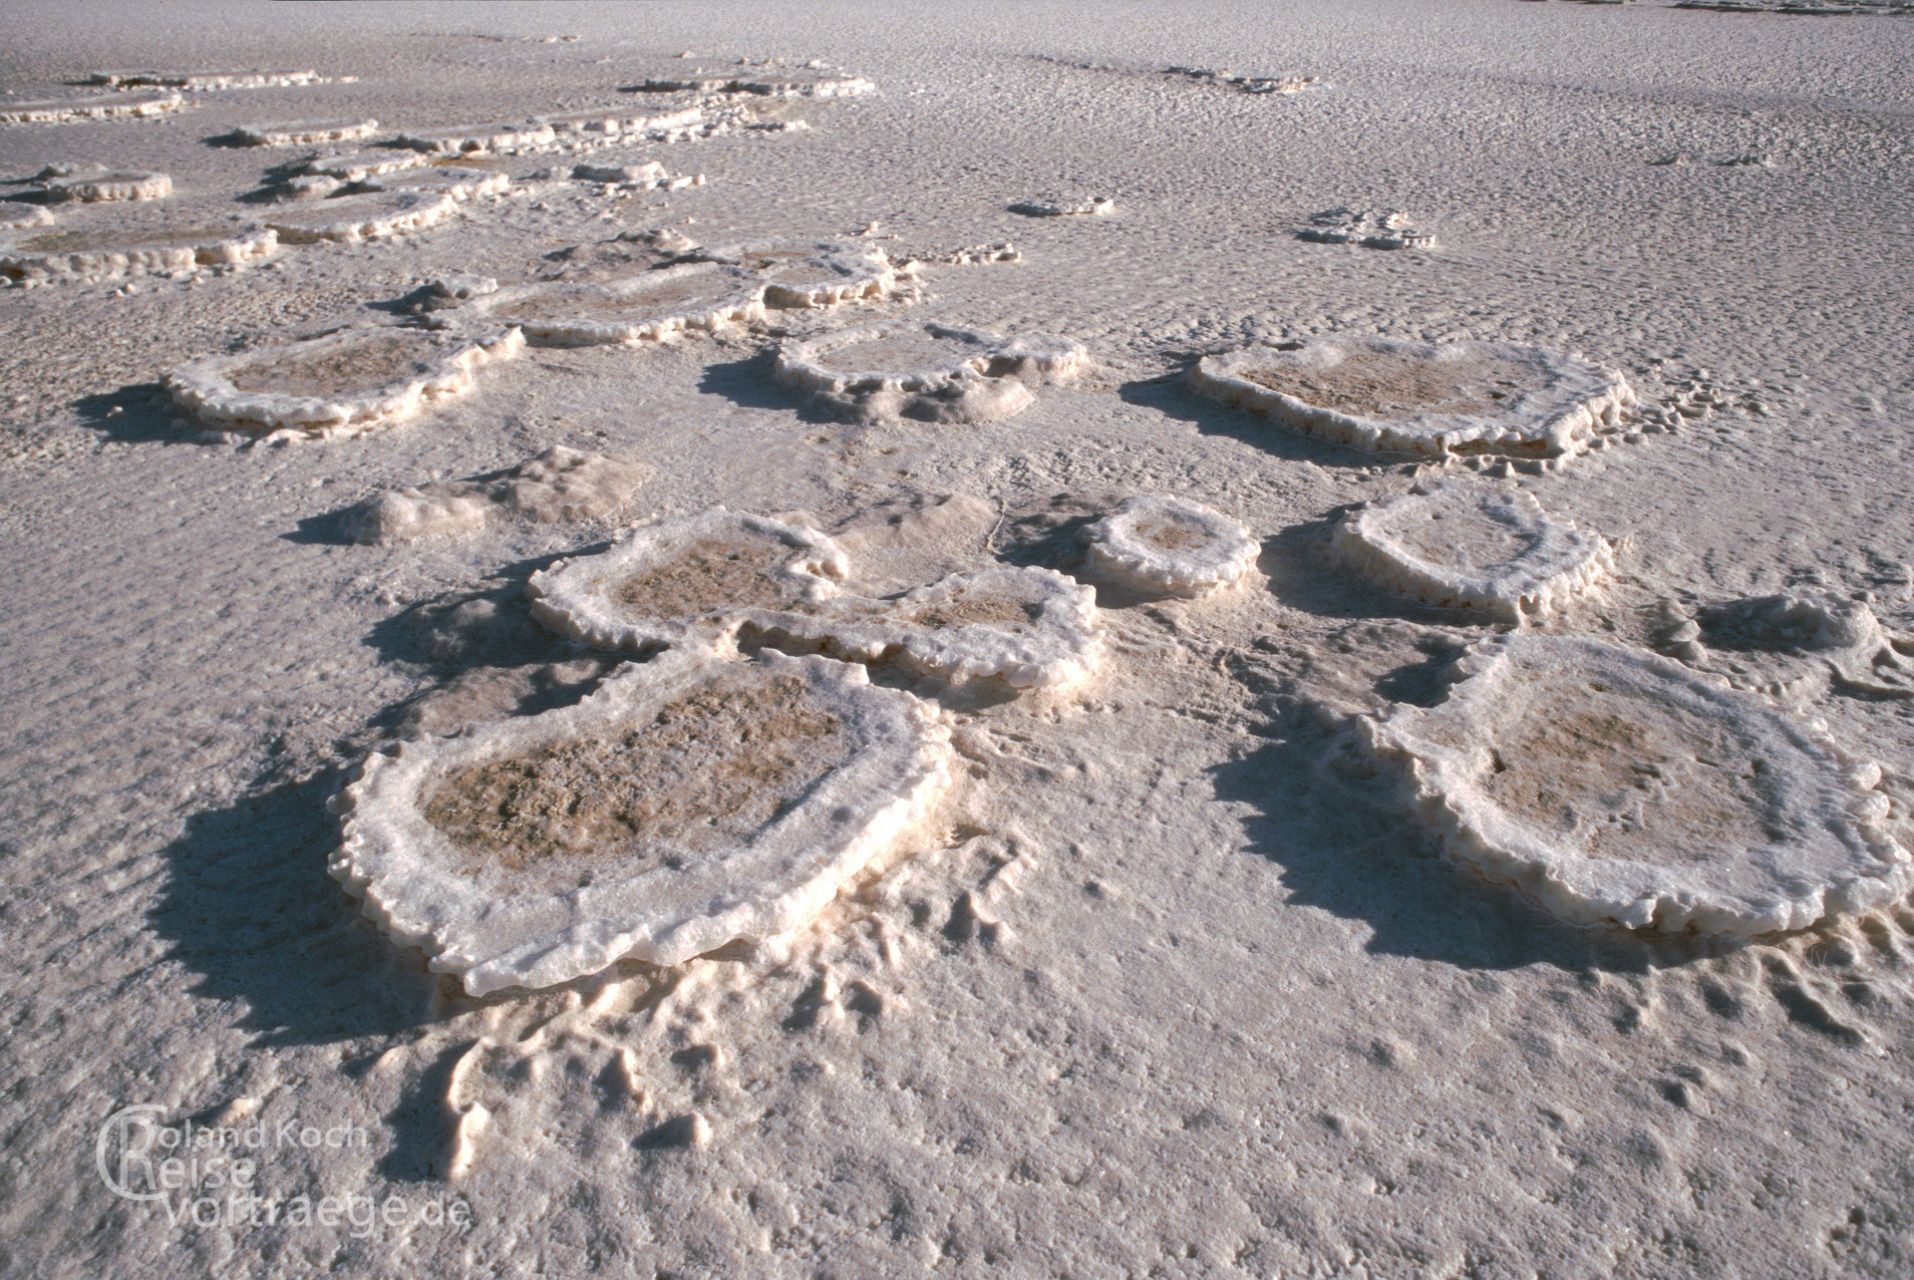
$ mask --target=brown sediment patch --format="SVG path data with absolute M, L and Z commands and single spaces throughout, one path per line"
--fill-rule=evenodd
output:
M 1533 697 L 1517 720 L 1495 726 L 1490 743 L 1491 769 L 1479 782 L 1485 797 L 1515 820 L 1546 834 L 1569 837 L 1584 857 L 1700 867 L 1728 853 L 1768 845 L 1786 837 L 1765 821 L 1773 785 L 1763 777 L 1763 762 L 1749 759 L 1731 732 L 1687 711 L 1613 696 L 1599 682 L 1582 689 L 1561 688 L 1559 697 Z
M 326 397 L 407 380 L 432 373 L 439 350 L 431 344 L 392 333 L 379 333 L 351 342 L 304 353 L 266 352 L 226 376 L 234 389 L 243 392 L 267 392 L 281 395 Z
M 1040 606 L 1008 597 L 981 595 L 961 597 L 955 600 L 930 605 L 894 620 L 910 625 L 935 629 L 969 626 L 983 626 L 1013 629 L 1030 625 L 1037 621 L 1040 614 Z
M 1469 415 L 1493 412 L 1525 393 L 1541 389 L 1547 382 L 1537 369 L 1515 361 L 1486 356 L 1468 359 L 1443 360 L 1391 351 L 1366 350 L 1355 352 L 1326 367 L 1296 367 L 1281 363 L 1243 370 L 1240 375 L 1258 385 L 1316 407 L 1368 418 L 1392 419 L 1441 414 Z
M 737 842 L 777 820 L 847 757 L 839 717 L 816 706 L 804 681 L 787 677 L 766 679 L 746 677 L 699 689 L 657 710 L 649 720 L 618 733 L 570 740 L 542 750 L 453 772 L 433 791 L 424 808 L 425 818 L 463 853 L 470 874 L 494 867 L 588 880 L 593 869 L 614 864 L 621 877 L 681 864 L 682 857 Z
M 643 611 L 646 616 L 664 618 L 701 617 L 720 610 L 789 607 L 800 594 L 782 576 L 794 549 L 772 539 L 731 540 L 703 539 L 674 550 L 666 558 L 648 564 L 615 587 L 615 600 Z
M 1170 513 L 1161 513 L 1155 517 L 1138 523 L 1134 528 L 1134 535 L 1154 546 L 1169 551 L 1185 550 L 1209 544 L 1214 535 L 1193 520 Z

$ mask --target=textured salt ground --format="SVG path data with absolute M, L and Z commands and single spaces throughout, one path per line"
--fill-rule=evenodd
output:
M 801 30 L 660 4 L 642 35 L 581 10 L 487 14 L 512 40 L 477 40 L 471 11 L 371 11 L 345 32 L 318 6 L 251 33 L 214 8 L 155 32 L 32 6 L 0 58 L 20 96 L 45 97 L 92 65 L 308 65 L 362 82 L 209 97 L 175 119 L 6 130 L 7 173 L 67 160 L 172 172 L 185 210 L 224 213 L 259 181 L 260 157 L 201 143 L 247 120 L 357 113 L 426 126 L 531 116 L 630 80 L 681 48 L 826 54 L 881 86 L 798 135 L 695 142 L 701 241 L 830 238 L 879 221 L 910 248 L 1017 239 L 1024 261 L 932 279 L 942 316 L 998 331 L 1070 332 L 1118 370 L 1106 383 L 1050 392 L 1015 422 L 928 437 L 919 424 L 849 430 L 800 419 L 749 348 L 534 353 L 499 370 L 482 417 L 325 448 L 240 454 L 183 440 L 150 388 L 161 370 L 239 340 L 314 331 L 453 271 L 528 280 L 548 249 L 604 237 L 600 202 L 564 199 L 404 241 L 297 253 L 235 278 L 4 294 L 4 526 L 23 555 L 4 622 L 6 752 L 9 1152 L 23 1176 L 0 1207 L 10 1273 L 171 1275 L 214 1268 L 584 1273 L 595 1265 L 861 1275 L 925 1270 L 1272 1272 L 1899 1275 L 1908 1265 L 1906 1102 L 1914 917 L 1896 913 L 1722 953 L 1565 930 L 1453 873 L 1412 835 L 1338 733 L 1285 696 L 1301 682 L 1356 684 L 1350 700 L 1433 698 L 1428 674 L 1461 635 L 1321 571 L 1336 513 L 1406 479 L 1186 396 L 1169 376 L 1195 352 L 1334 329 L 1533 342 L 1602 355 L 1654 402 L 1712 384 L 1727 402 L 1549 481 L 1549 509 L 1643 549 L 1609 604 L 1564 622 L 1648 645 L 1655 602 L 1686 589 L 1702 602 L 1775 594 L 1810 575 L 1908 629 L 1907 266 L 1880 246 L 1906 239 L 1909 33 L 1892 20 L 1774 20 L 1630 6 L 1381 3 L 1114 13 L 991 8 L 873 32 L 865 7 L 815 9 Z M 904 586 L 996 554 L 1065 561 L 1085 524 L 1133 492 L 1187 492 L 1265 532 L 1266 593 L 1116 611 L 1109 671 L 1073 710 L 1005 704 L 964 730 L 972 772 L 951 822 L 779 967 L 735 960 L 628 977 L 596 994 L 473 1007 L 432 985 L 323 879 L 337 770 L 398 726 L 461 724 L 580 697 L 600 666 L 538 634 L 513 605 L 530 569 L 579 543 L 576 529 L 522 525 L 384 554 L 342 544 L 328 513 L 391 486 L 506 467 L 555 442 L 658 463 L 648 504 L 810 510 L 837 537 L 867 510 Z M 369 1149 L 274 1154 L 275 1190 L 435 1192 L 453 1167 L 479 1221 L 463 1238 L 419 1227 L 369 1242 L 318 1228 L 178 1231 L 107 1196 L 89 1165 L 97 1119 L 133 1099 L 196 1116 L 363 1123 Z M 1289 233 L 1335 203 L 1415 209 L 1450 246 L 1435 254 L 1335 253 Z M 1028 55 L 1318 74 L 1334 91 L 1273 98 L 1037 62 Z M 1902 705 L 1839 694 L 1814 705 L 1835 736 L 1905 765 L 1914 736 Z M 1062 184 L 1124 192 L 1124 216 L 1092 223 L 1007 216 L 1006 202 Z M 968 517 L 891 525 L 922 494 L 974 494 Z M 1775 168 L 1648 165 L 1675 152 L 1775 155 Z M 632 223 L 682 219 L 681 196 Z

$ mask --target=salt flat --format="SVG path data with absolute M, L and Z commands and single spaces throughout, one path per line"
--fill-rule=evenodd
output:
M 1914 29 L 1907 18 L 1485 0 L 1120 4 L 379 6 L 67 5 L 21 0 L 0 25 L 0 523 L 12 570 L 0 625 L 0 936 L 5 936 L 0 1270 L 9 1275 L 379 1274 L 1456 1276 L 1905 1275 L 1914 1265 L 1914 912 L 1904 904 L 1913 767 Z M 528 583 L 721 505 L 833 550 L 828 592 L 765 593 L 783 563 L 717 545 L 603 586 L 664 639 L 655 671 L 540 621 Z M 1446 508 L 1545 513 L 1600 542 L 1600 565 L 1540 608 L 1460 609 L 1341 546 L 1363 512 L 1399 512 L 1389 535 L 1461 581 L 1514 582 L 1531 518 L 1445 539 Z M 1112 572 L 1107 521 L 1149 494 L 1196 504 L 1222 563 L 1199 594 L 1152 590 L 1183 571 Z M 1232 401 L 1206 393 L 1201 368 L 1281 369 L 1324 347 L 1392 354 Z M 153 198 L 47 201 L 48 167 L 168 179 Z M 683 960 L 662 936 L 732 920 L 734 939 Z M 780 350 L 879 392 L 780 380 Z M 332 142 L 242 145 L 298 122 L 352 124 Z M 1578 370 L 1602 395 L 1550 398 L 1547 371 Z M 1401 501 L 1450 485 L 1504 505 Z M 1173 521 L 1138 563 L 1180 563 Z M 1551 438 L 1538 404 L 1582 414 Z

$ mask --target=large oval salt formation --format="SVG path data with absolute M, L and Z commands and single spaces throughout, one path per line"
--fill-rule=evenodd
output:
M 636 528 L 605 552 L 561 561 L 531 576 L 528 585 L 534 616 L 557 632 L 599 648 L 641 653 L 688 644 L 711 645 L 729 637 L 742 624 L 762 612 L 808 609 L 834 596 L 849 567 L 847 557 L 831 538 L 806 527 L 717 507 L 696 515 L 666 520 Z
M 931 707 L 908 693 L 872 687 L 862 669 L 822 659 L 780 657 L 740 663 L 685 649 L 624 670 L 578 705 L 374 753 L 335 802 L 344 838 L 329 868 L 390 936 L 427 951 L 433 970 L 457 975 L 471 994 L 547 987 L 596 972 L 624 958 L 675 965 L 738 939 L 761 940 L 799 928 L 919 821 L 950 779 L 948 732 Z
M 1804 928 L 1830 915 L 1869 910 L 1902 896 L 1913 881 L 1908 854 L 1884 828 L 1887 798 L 1874 789 L 1879 770 L 1858 765 L 1822 738 L 1749 695 L 1722 687 L 1667 660 L 1588 639 L 1515 634 L 1481 645 L 1460 661 L 1448 698 L 1432 708 L 1402 706 L 1379 721 L 1363 721 L 1370 745 L 1383 760 L 1402 768 L 1410 808 L 1453 858 L 1494 881 L 1511 884 L 1568 922 L 1735 936 Z
M 804 340 L 781 343 L 772 372 L 780 382 L 808 391 L 819 404 L 853 421 L 876 421 L 904 417 L 943 423 L 981 423 L 1007 419 L 1034 404 L 1032 387 L 1072 382 L 1089 366 L 1088 352 L 1074 340 L 1040 334 L 1010 338 L 934 323 L 894 322 L 831 332 Z
M 1261 547 L 1242 524 L 1205 505 L 1171 495 L 1141 495 L 1125 501 L 1116 511 L 1090 526 L 1086 534 L 1088 564 L 1100 578 L 1137 590 L 1161 595 L 1195 597 L 1241 581 L 1255 565 Z
M 1421 491 L 1366 505 L 1337 527 L 1336 546 L 1358 571 L 1385 588 L 1440 607 L 1479 610 L 1508 623 L 1541 616 L 1599 583 L 1613 569 L 1613 552 L 1606 541 L 1551 516 L 1527 493 L 1480 484 L 1438 483 Z
M 1281 346 L 1260 346 L 1203 358 L 1189 373 L 1191 388 L 1221 402 L 1267 414 L 1293 429 L 1370 451 L 1445 456 L 1481 454 L 1546 459 L 1583 452 L 1593 444 L 1598 428 L 1614 424 L 1636 397 L 1621 374 L 1578 358 L 1528 346 L 1470 341 L 1431 344 L 1374 337 L 1324 337 Z

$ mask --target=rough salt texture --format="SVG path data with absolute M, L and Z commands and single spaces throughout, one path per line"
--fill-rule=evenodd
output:
M 529 341 L 544 346 L 595 346 L 669 340 L 691 332 L 710 332 L 763 319 L 763 285 L 747 273 L 720 264 L 697 263 L 638 273 L 600 283 L 551 282 L 505 287 L 433 316 L 429 323 L 446 328 L 504 323 L 523 327 Z
M 853 302 L 881 300 L 899 291 L 905 280 L 883 249 L 860 241 L 834 241 L 811 245 L 738 245 L 696 249 L 689 254 L 693 259 L 731 264 L 749 271 L 764 283 L 766 305 L 780 309 L 819 309 Z
M 508 470 L 465 480 L 439 482 L 384 492 L 347 512 L 344 522 L 346 535 L 363 544 L 393 545 L 431 536 L 453 536 L 473 532 L 498 521 L 515 519 L 536 523 L 589 521 L 615 516 L 653 472 L 642 463 L 554 446 Z
M 176 406 L 208 425 L 251 433 L 284 431 L 328 438 L 343 437 L 415 416 L 430 403 L 472 391 L 479 368 L 517 355 L 525 344 L 516 328 L 472 339 L 383 326 L 348 329 L 295 343 L 191 362 L 169 373 L 164 382 Z
M 780 382 L 809 391 L 818 403 L 852 420 L 873 421 L 904 417 L 937 422 L 970 423 L 1002 420 L 1034 404 L 1033 386 L 1072 382 L 1090 364 L 1086 350 L 1072 339 L 1038 335 L 1010 338 L 938 324 L 898 323 L 831 332 L 816 338 L 780 344 L 773 373 Z
M 1293 429 L 1369 451 L 1442 456 L 1485 454 L 1550 460 L 1579 453 L 1592 446 L 1599 430 L 1615 426 L 1636 397 L 1622 374 L 1573 356 L 1514 344 L 1464 341 L 1436 344 L 1370 337 L 1325 337 L 1204 357 L 1189 371 L 1190 386 L 1211 399 L 1270 415 Z
M 273 256 L 280 241 L 271 228 L 179 226 L 142 231 L 27 229 L 0 238 L 0 278 L 24 285 L 66 281 L 101 281 L 139 275 L 192 273 L 204 268 L 238 266 Z
M 454 216 L 460 202 L 444 192 L 373 191 L 327 199 L 270 214 L 265 221 L 288 243 L 299 244 L 325 242 L 352 243 L 395 236 L 431 228 Z
M 89 74 L 88 83 L 123 89 L 155 87 L 195 92 L 277 87 L 291 87 L 328 83 L 331 79 L 311 69 L 179 71 L 142 69 L 96 71 Z
M 185 100 L 177 91 L 142 94 L 112 94 L 26 102 L 0 101 L 0 124 L 57 123 L 154 117 L 175 112 L 183 107 Z
M 573 166 L 572 176 L 583 181 L 600 183 L 632 191 L 666 190 L 673 191 L 704 185 L 704 175 L 673 175 L 658 161 L 636 163 L 613 164 L 607 163 L 584 163 Z
M 1019 201 L 1008 206 L 1011 212 L 1031 217 L 1108 217 L 1116 213 L 1116 200 L 1110 196 L 1094 195 L 1082 197 L 1044 197 Z
M 906 670 L 955 686 L 991 681 L 1016 690 L 1068 691 L 1088 680 L 1100 666 L 1104 651 L 1094 591 L 1048 569 L 999 567 L 953 575 L 885 601 L 846 596 L 809 613 L 759 614 L 748 621 L 765 642 L 777 647 L 811 649 L 861 663 L 893 663 Z
M 234 130 L 233 137 L 244 145 L 270 147 L 302 146 L 362 140 L 371 137 L 378 131 L 379 122 L 372 118 L 359 118 L 275 123 L 242 126 Z
M 330 872 L 396 942 L 426 951 L 433 971 L 457 975 L 469 994 L 554 986 L 628 959 L 673 966 L 734 941 L 769 940 L 804 925 L 923 819 L 950 779 L 949 735 L 930 706 L 905 693 L 871 687 L 862 669 L 830 661 L 776 656 L 741 663 L 690 650 L 627 668 L 574 707 L 486 724 L 457 737 L 411 742 L 370 757 L 334 802 L 343 832 Z
M 609 106 L 540 117 L 540 122 L 552 127 L 559 142 L 582 141 L 587 144 L 604 144 L 615 140 L 624 143 L 652 140 L 664 141 L 705 124 L 709 104 L 703 98 L 689 98 L 681 102 L 660 109 L 635 112 L 626 107 Z
M 1820 589 L 1800 588 L 1777 594 L 1718 602 L 1688 611 L 1665 605 L 1661 641 L 1665 651 L 1696 668 L 1718 674 L 1735 685 L 1782 697 L 1814 696 L 1830 687 L 1873 698 L 1914 698 L 1914 638 L 1887 630 L 1867 603 Z
M 1540 617 L 1598 585 L 1613 571 L 1613 550 L 1603 538 L 1580 531 L 1571 522 L 1549 516 L 1533 496 L 1521 490 L 1495 488 L 1484 482 L 1449 482 L 1363 506 L 1338 525 L 1335 544 L 1351 565 L 1380 586 L 1438 607 L 1480 610 L 1507 623 Z
M 55 220 L 51 212 L 37 205 L 16 203 L 0 203 L 0 231 L 12 231 L 51 225 Z
M 1298 238 L 1309 242 L 1352 245 L 1364 248 L 1387 250 L 1432 248 L 1436 242 L 1433 234 L 1416 227 L 1408 215 L 1399 211 L 1371 211 L 1338 207 L 1312 215 L 1310 223 L 1296 232 Z
M 1404 706 L 1363 728 L 1377 756 L 1402 770 L 1409 811 L 1453 858 L 1493 881 L 1511 885 L 1569 922 L 1742 937 L 1805 928 L 1826 917 L 1866 911 L 1902 896 L 1911 884 L 1909 857 L 1883 826 L 1890 803 L 1876 787 L 1880 770 L 1858 764 L 1825 740 L 1818 728 L 1794 723 L 1751 695 L 1725 688 L 1665 659 L 1586 638 L 1515 634 L 1479 646 L 1459 662 L 1446 700 L 1430 708 Z
M 347 182 L 358 182 L 381 175 L 432 164 L 434 159 L 431 153 L 395 148 L 372 148 L 358 151 L 314 156 L 300 166 L 302 172 L 308 175 L 337 178 Z
M 653 77 L 627 87 L 625 92 L 642 93 L 694 92 L 701 94 L 740 94 L 758 97 L 827 99 L 863 96 L 877 92 L 877 84 L 865 78 L 838 74 L 815 68 L 768 69 L 760 67 L 731 72 L 698 72 L 682 76 Z
M 368 177 L 348 185 L 348 190 L 372 192 L 411 192 L 443 196 L 461 203 L 480 197 L 502 195 L 512 188 L 512 178 L 508 174 L 492 170 L 436 165 L 431 167 L 402 169 Z
M 1261 546 L 1243 524 L 1203 504 L 1172 495 L 1142 495 L 1130 499 L 1085 531 L 1086 555 L 1090 570 L 1099 578 L 1133 590 L 1162 595 L 1192 597 L 1241 582 L 1255 566 Z
M 540 151 L 550 148 L 557 140 L 556 131 L 551 124 L 541 121 L 521 121 L 400 132 L 392 140 L 395 145 L 437 155 L 512 154 Z
M 1247 76 L 1224 70 L 1184 66 L 1172 66 L 1166 69 L 1165 74 L 1184 78 L 1207 84 L 1231 88 L 1254 95 L 1290 95 L 1304 92 L 1318 86 L 1319 82 L 1316 77 L 1300 75 L 1280 76 Z
M 559 633 L 599 648 L 643 654 L 667 647 L 706 647 L 732 637 L 741 625 L 759 613 L 813 608 L 834 597 L 849 566 L 844 553 L 830 538 L 807 527 L 717 507 L 697 515 L 671 519 L 635 529 L 606 552 L 562 561 L 532 576 L 528 583 L 533 615 Z
M 80 168 L 62 165 L 52 166 L 38 174 L 27 189 L 28 194 L 50 203 L 147 201 L 162 199 L 172 194 L 173 186 L 170 176 L 164 172 L 135 170 L 115 171 L 100 167 Z

